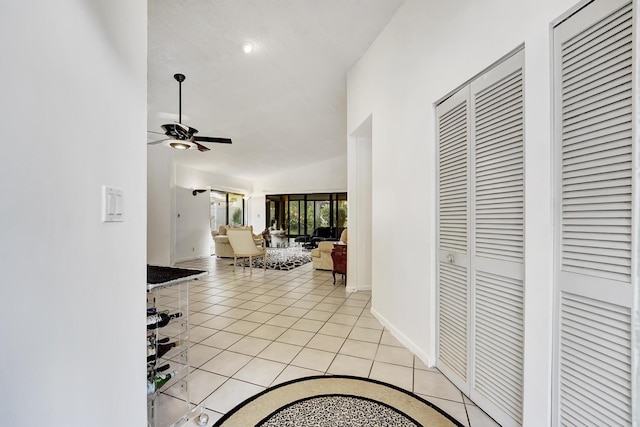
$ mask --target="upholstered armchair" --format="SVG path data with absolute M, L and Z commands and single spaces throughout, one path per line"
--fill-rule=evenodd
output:
M 254 257 L 263 257 L 263 269 L 266 270 L 266 248 L 261 245 L 257 245 L 255 241 L 255 236 L 247 229 L 236 228 L 227 230 L 227 236 L 229 240 L 229 243 L 232 248 L 234 260 L 233 269 L 235 271 L 237 262 L 237 258 L 248 258 L 249 260 L 250 272 L 252 272 L 252 262 Z M 247 263 L 243 262 L 243 270 L 244 272 Z
M 333 271 L 333 262 L 331 256 L 334 244 L 347 244 L 348 236 L 346 227 L 342 232 L 340 237 L 340 241 L 322 241 L 318 242 L 318 247 L 312 250 L 311 251 L 313 266 L 314 269 Z
M 264 241 L 261 234 L 253 234 L 253 226 L 229 225 L 223 225 L 218 228 L 218 231 L 211 231 L 215 246 L 215 254 L 217 257 L 234 258 L 234 253 L 228 239 L 227 232 L 230 229 L 249 229 L 256 245 L 264 246 Z

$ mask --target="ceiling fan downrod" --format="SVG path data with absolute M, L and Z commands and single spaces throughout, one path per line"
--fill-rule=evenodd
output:
M 176 73 L 178 74 L 174 74 L 174 78 L 179 84 L 179 119 L 178 123 L 182 124 L 181 123 L 181 104 L 182 106 L 181 99 L 181 85 L 182 83 L 185 79 L 186 78 L 184 74 Z

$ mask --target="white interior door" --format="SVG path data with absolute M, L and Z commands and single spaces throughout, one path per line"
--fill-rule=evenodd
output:
M 438 199 L 438 245 L 439 249 L 438 272 L 438 366 L 459 388 L 468 393 L 469 386 L 468 363 L 470 356 L 469 315 L 470 299 L 468 278 L 469 266 L 469 94 L 469 89 L 465 88 L 452 96 L 438 106 L 437 111 L 439 152 L 438 173 L 439 184 Z
M 638 232 L 633 230 L 632 194 L 633 124 L 633 4 L 627 0 L 594 1 L 554 28 L 555 135 L 556 187 L 556 234 L 555 294 L 556 306 L 554 364 L 555 374 L 554 425 L 600 426 L 605 425 L 631 426 L 632 422 L 632 373 L 634 366 L 631 335 L 633 295 L 632 238 Z
M 472 158 L 472 221 L 471 258 L 473 357 L 470 397 L 504 427 L 521 425 L 523 400 L 524 308 L 524 53 L 520 51 L 494 67 L 470 85 L 473 116 L 471 135 L 473 143 Z
M 522 415 L 524 275 L 524 193 L 523 50 L 494 67 L 437 106 L 439 154 L 438 167 L 438 242 L 439 252 L 438 275 L 438 367 L 463 391 L 504 426 L 521 425 Z

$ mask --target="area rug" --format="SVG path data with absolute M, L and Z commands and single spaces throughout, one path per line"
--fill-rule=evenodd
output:
M 267 248 L 266 263 L 266 269 L 283 270 L 287 271 L 301 266 L 310 262 L 312 259 L 310 252 L 300 247 L 292 247 L 288 248 Z M 253 268 L 263 268 L 263 257 L 253 258 Z M 242 266 L 249 267 L 249 260 L 247 259 L 239 260 L 237 266 Z
M 252 426 L 269 427 L 284 426 L 307 427 L 383 427 L 458 427 L 462 425 L 436 406 L 414 394 L 389 384 L 365 378 L 339 375 L 341 376 L 314 376 L 294 380 L 270 388 L 248 399 L 230 411 L 217 422 L 213 427 L 243 427 Z

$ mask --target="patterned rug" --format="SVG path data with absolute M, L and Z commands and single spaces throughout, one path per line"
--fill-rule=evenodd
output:
M 436 406 L 414 394 L 389 384 L 365 378 L 335 375 L 307 377 L 287 382 L 270 388 L 243 402 L 220 419 L 213 427 L 243 427 L 250 426 L 273 427 L 285 426 L 306 427 L 378 427 L 382 426 L 397 427 L 458 427 L 462 425 Z
M 267 248 L 266 265 L 266 269 L 281 270 L 287 271 L 301 266 L 310 262 L 312 259 L 310 252 L 300 247 L 281 248 L 277 248 Z M 263 268 L 263 257 L 253 258 L 253 268 Z M 238 260 L 237 266 L 242 266 L 249 267 L 249 260 L 247 258 L 242 260 Z

